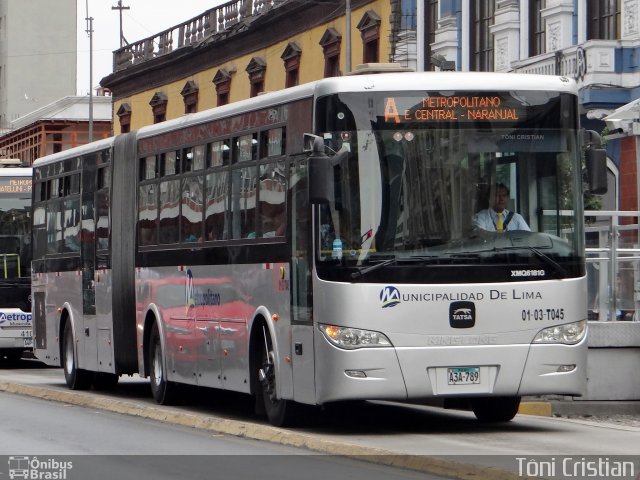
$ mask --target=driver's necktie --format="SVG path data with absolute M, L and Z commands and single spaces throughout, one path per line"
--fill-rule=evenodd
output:
M 503 221 L 503 213 L 501 212 L 497 212 L 497 218 L 496 227 L 496 231 L 501 232 L 504 230 Z

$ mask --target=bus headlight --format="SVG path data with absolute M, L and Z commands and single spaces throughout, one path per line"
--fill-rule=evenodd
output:
M 353 349 L 373 347 L 388 347 L 392 345 L 388 338 L 383 334 L 378 332 L 360 329 L 323 324 L 319 324 L 319 329 L 331 344 L 340 348 L 349 349 Z
M 587 320 L 583 320 L 578 322 L 562 325 L 546 328 L 540 331 L 533 340 L 533 343 L 552 343 L 569 344 L 571 345 L 579 343 L 585 336 L 587 331 Z

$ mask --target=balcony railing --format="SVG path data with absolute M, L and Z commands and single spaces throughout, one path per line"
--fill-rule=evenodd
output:
M 233 0 L 206 11 L 199 15 L 152 36 L 130 44 L 115 51 L 113 70 L 117 72 L 164 55 L 168 54 L 178 49 L 188 47 L 227 31 L 232 27 L 240 22 L 247 21 L 264 14 L 285 0 Z
M 616 57 L 616 50 L 624 46 L 624 42 L 617 40 L 590 40 L 580 45 L 573 45 L 555 52 L 547 53 L 514 62 L 512 66 L 516 73 L 522 73 L 566 76 L 577 80 L 579 85 L 599 83 L 616 83 L 623 80 L 617 77 L 615 61 Z

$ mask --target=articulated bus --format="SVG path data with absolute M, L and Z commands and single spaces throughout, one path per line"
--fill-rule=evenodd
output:
M 70 389 L 113 387 L 121 374 L 149 377 L 153 396 L 160 404 L 175 402 L 185 384 L 242 392 L 255 396 L 257 409 L 277 426 L 293 423 L 302 406 L 366 399 L 430 403 L 473 410 L 480 420 L 509 421 L 517 412 L 521 395 L 546 394 L 579 395 L 585 387 L 587 313 L 582 195 L 583 160 L 593 168 L 603 164 L 601 155 L 579 132 L 577 86 L 565 77 L 453 72 L 449 73 L 390 73 L 329 78 L 167 121 L 39 159 L 34 163 L 33 272 L 35 355 L 47 364 L 62 366 Z M 499 232 L 480 226 L 477 213 L 492 206 L 497 186 L 506 189 L 505 204 L 522 217 Z
M 31 217 L 31 196 L 32 172 L 31 168 L 11 167 L 0 168 L 0 362 L 17 360 L 27 351 L 32 350 L 31 303 Z M 5 163 L 0 160 L 0 167 Z

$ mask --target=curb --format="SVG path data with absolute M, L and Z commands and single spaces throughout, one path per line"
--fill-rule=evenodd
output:
M 549 402 L 521 402 L 519 407 L 518 414 L 551 417 L 553 414 L 553 405 Z
M 391 467 L 406 469 L 463 480 L 521 480 L 523 477 L 514 472 L 495 467 L 468 464 L 439 457 L 404 455 L 388 450 L 362 446 L 318 438 L 313 435 L 250 422 L 224 419 L 213 416 L 191 413 L 129 401 L 125 401 L 74 391 L 55 390 L 31 385 L 0 382 L 0 391 L 40 398 L 46 400 L 66 403 L 78 406 L 95 408 L 115 413 L 136 416 L 148 419 L 255 440 L 266 441 L 292 447 L 305 448 L 314 452 L 343 457 Z

